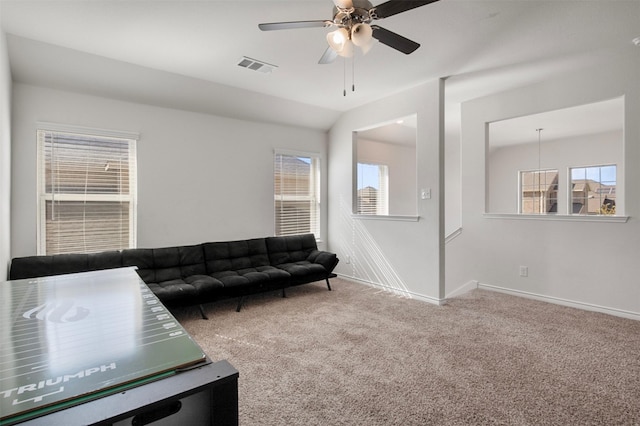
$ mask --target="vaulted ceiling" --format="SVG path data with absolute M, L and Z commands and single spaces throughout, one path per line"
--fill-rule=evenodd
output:
M 326 48 L 325 36 L 329 29 L 317 28 L 261 32 L 258 23 L 332 18 L 332 0 L 249 1 L 175 0 L 28 0 L 0 0 L 1 27 L 8 35 L 12 74 L 15 81 L 45 85 L 134 101 L 236 117 L 322 129 L 328 129 L 341 112 L 437 78 L 447 77 L 447 98 L 453 106 L 461 101 L 534 82 L 594 63 L 607 55 L 640 55 L 640 49 L 631 41 L 640 35 L 640 1 L 636 0 L 530 0 L 443 0 L 376 22 L 384 27 L 420 43 L 422 47 L 408 56 L 377 42 L 367 55 L 323 65 L 317 63 Z M 236 65 L 244 55 L 278 66 L 272 73 L 255 72 Z M 454 106 L 449 115 L 453 119 L 456 113 Z

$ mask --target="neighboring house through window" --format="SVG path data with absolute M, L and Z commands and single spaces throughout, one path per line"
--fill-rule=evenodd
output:
M 320 157 L 315 154 L 301 154 L 281 152 L 276 152 L 274 158 L 274 195 L 275 217 L 275 235 L 280 236 L 313 233 L 316 239 L 320 239 Z
M 558 193 L 558 170 L 536 170 L 534 171 L 524 171 L 520 172 L 520 213 L 527 214 L 534 214 L 557 213 Z
M 389 215 L 389 204 L 388 199 L 389 195 L 388 184 L 389 186 L 388 165 L 377 164 L 357 163 L 357 214 L 368 215 Z
M 608 165 L 604 166 L 578 167 L 570 169 L 571 183 L 571 205 L 573 214 L 602 215 L 615 215 L 616 211 L 616 165 Z
M 133 134 L 46 124 L 39 124 L 37 133 L 38 153 L 38 217 L 38 254 L 88 253 L 136 247 L 136 145 L 137 135 Z
M 570 195 L 569 214 L 578 215 L 616 215 L 616 177 L 617 169 L 616 165 L 604 165 L 602 166 L 576 167 L 569 169 L 570 181 L 568 191 Z M 543 170 L 539 171 L 520 171 L 520 213 L 527 214 L 534 214 L 557 213 L 558 209 L 558 193 L 559 183 L 564 186 L 567 182 L 559 178 L 558 170 Z

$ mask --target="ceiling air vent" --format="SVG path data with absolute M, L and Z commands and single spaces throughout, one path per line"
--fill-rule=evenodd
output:
M 247 57 L 242 57 L 238 63 L 239 66 L 256 71 L 267 74 L 272 72 L 277 66 Z

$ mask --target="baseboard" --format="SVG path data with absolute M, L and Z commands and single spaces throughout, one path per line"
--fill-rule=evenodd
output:
M 342 274 L 337 274 L 340 278 L 360 284 L 362 284 L 389 292 L 402 297 L 423 301 L 429 303 L 438 305 L 442 305 L 446 303 L 446 299 L 441 299 L 435 298 L 417 293 L 412 292 L 404 289 L 400 289 L 373 282 L 350 276 Z
M 640 321 L 640 313 L 613 308 L 587 303 L 538 294 L 524 291 L 511 289 L 487 284 L 481 283 L 477 283 L 477 288 L 487 290 L 494 291 L 551 303 L 574 308 L 597 312 L 603 313 L 619 317 Z
M 478 287 L 478 281 L 472 280 L 454 290 L 445 296 L 445 299 L 449 299 L 463 294 L 466 293 L 471 290 L 479 288 Z

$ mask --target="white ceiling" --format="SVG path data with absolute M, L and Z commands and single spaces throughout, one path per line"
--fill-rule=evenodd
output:
M 623 133 L 624 115 L 624 101 L 622 97 L 614 99 L 541 113 L 489 123 L 489 142 L 490 150 L 508 145 L 528 143 L 538 142 L 538 129 L 542 129 L 539 134 L 541 141 L 552 141 L 565 139 L 578 136 L 617 131 Z
M 343 96 L 345 68 L 342 59 L 328 65 L 316 64 L 326 47 L 326 29 L 316 28 L 263 32 L 257 28 L 260 22 L 331 19 L 332 0 L 249 1 L 177 0 L 0 0 L 1 23 L 8 36 L 13 80 L 75 90 L 134 101 L 250 119 L 328 129 L 341 112 L 433 79 L 452 76 L 447 82 L 448 120 L 455 122 L 457 102 L 527 84 L 592 63 L 605 54 L 640 54 L 640 49 L 630 41 L 640 35 L 640 0 L 444 0 L 376 22 L 423 45 L 409 56 L 377 43 L 367 55 L 355 57 L 355 91 Z M 251 71 L 235 65 L 243 55 L 279 66 L 271 75 Z M 347 62 L 346 87 L 351 87 L 351 62 Z
M 358 139 L 408 146 L 415 148 L 416 145 L 417 117 L 415 114 L 407 117 L 399 117 L 392 122 L 386 123 L 380 123 L 376 126 L 364 129 L 355 129 L 358 134 Z

